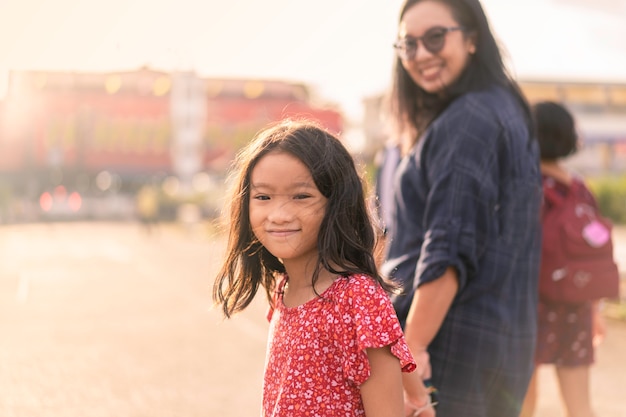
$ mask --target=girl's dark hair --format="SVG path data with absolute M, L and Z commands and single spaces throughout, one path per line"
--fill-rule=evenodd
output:
M 464 36 L 471 36 L 475 38 L 476 51 L 470 58 L 461 76 L 452 85 L 446 86 L 445 95 L 428 93 L 416 84 L 404 68 L 399 57 L 396 59 L 390 101 L 390 110 L 396 121 L 401 132 L 409 130 L 416 136 L 422 133 L 433 120 L 457 97 L 468 92 L 484 89 L 491 85 L 500 85 L 513 93 L 523 110 L 530 132 L 532 132 L 532 119 L 529 106 L 518 85 L 506 70 L 498 44 L 492 33 L 486 16 L 479 0 L 435 0 L 449 7 L 455 20 L 464 30 Z M 413 5 L 425 0 L 406 0 L 401 9 L 399 20 L 401 22 L 405 14 Z
M 316 282 L 322 268 L 339 275 L 362 273 L 372 277 L 388 291 L 396 289 L 393 285 L 382 278 L 378 272 L 373 255 L 377 235 L 367 206 L 363 184 L 352 158 L 340 140 L 313 122 L 301 122 L 286 120 L 260 131 L 251 143 L 238 154 L 235 163 L 233 190 L 229 210 L 229 234 L 226 259 L 216 278 L 213 289 L 213 300 L 222 306 L 223 313 L 227 317 L 246 308 L 255 296 L 259 286 L 263 286 L 270 303 L 276 284 L 276 274 L 285 272 L 283 264 L 260 244 L 252 231 L 249 219 L 250 183 L 251 172 L 261 158 L 271 152 L 284 152 L 296 157 L 308 168 L 319 191 L 328 199 L 324 217 L 321 224 L 317 244 L 319 255 L 312 282 Z
M 571 113 L 562 105 L 558 103 L 550 101 L 543 101 L 533 105 L 532 109 L 535 122 L 535 128 L 540 150 L 541 159 L 545 161 L 553 161 L 574 154 L 577 150 L 578 138 L 574 119 Z

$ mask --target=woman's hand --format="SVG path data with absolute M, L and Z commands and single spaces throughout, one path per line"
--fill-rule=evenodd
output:
M 405 417 L 435 417 L 436 414 L 434 406 L 437 405 L 432 403 L 429 394 L 424 398 L 420 400 L 414 400 L 408 397 L 405 392 Z
M 421 377 L 416 371 L 403 374 L 404 398 L 404 408 L 405 416 L 410 417 L 420 416 L 423 417 L 435 417 L 435 412 L 434 407 L 436 404 L 432 403 L 432 398 L 431 394 L 435 392 L 435 388 L 425 386 L 424 382 Z

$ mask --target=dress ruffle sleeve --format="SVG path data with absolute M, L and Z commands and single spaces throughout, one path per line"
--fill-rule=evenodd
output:
M 344 373 L 348 379 L 359 385 L 366 381 L 370 375 L 370 366 L 366 349 L 390 346 L 392 354 L 400 360 L 400 365 L 403 372 L 410 372 L 414 370 L 416 365 L 405 339 L 400 325 L 388 295 L 379 284 L 369 277 L 363 276 L 352 276 L 346 282 L 338 307 L 340 314 L 342 344 L 344 348 Z

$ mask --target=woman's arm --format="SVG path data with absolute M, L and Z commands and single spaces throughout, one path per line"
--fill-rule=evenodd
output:
M 370 366 L 370 376 L 361 386 L 361 394 L 366 416 L 369 417 L 404 417 L 404 401 L 403 396 L 402 373 L 400 362 L 398 358 L 392 354 L 390 346 L 386 346 L 379 348 L 369 348 L 366 350 Z
M 439 329 L 447 313 L 458 290 L 457 272 L 450 266 L 439 279 L 422 284 L 416 291 L 408 315 L 405 327 L 405 337 L 418 367 L 413 374 L 403 374 L 403 382 L 406 398 L 406 403 L 414 408 L 426 406 L 429 400 L 428 393 L 422 381 L 431 377 L 430 363 L 427 348 Z M 435 416 L 433 407 L 428 407 L 418 415 L 426 417 Z
M 458 290 L 457 274 L 454 268 L 449 267 L 440 278 L 423 284 L 416 290 L 407 318 L 405 329 L 405 337 L 417 364 L 417 372 L 423 379 L 430 378 L 430 365 L 427 352 L 427 348 L 441 326 Z

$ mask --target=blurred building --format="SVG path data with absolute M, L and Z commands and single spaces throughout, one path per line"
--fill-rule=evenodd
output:
M 564 103 L 575 116 L 583 145 L 581 151 L 567 162 L 570 166 L 584 174 L 590 175 L 617 172 L 626 172 L 626 83 L 576 82 L 569 82 L 549 80 L 521 80 L 520 87 L 530 103 L 545 100 L 551 100 Z M 377 150 L 381 149 L 389 134 L 384 119 L 384 100 L 382 94 L 364 99 L 365 115 L 364 125 L 368 152 L 373 155 Z
M 186 176 L 188 183 L 195 172 L 222 175 L 238 149 L 253 137 L 257 130 L 271 122 L 288 117 L 314 119 L 335 133 L 343 131 L 343 116 L 335 107 L 315 103 L 307 86 L 301 83 L 273 80 L 201 78 L 192 73 L 167 73 L 144 68 L 127 72 L 91 73 L 29 71 L 10 72 L 6 99 L 0 102 L 0 188 L 8 189 L 14 198 L 33 201 L 57 192 L 66 196 L 75 191 L 82 197 L 114 190 L 119 194 L 135 192 L 144 183 L 179 174 Z
M 570 167 L 586 175 L 596 175 L 608 173 L 621 173 L 626 172 L 626 83 L 563 82 L 531 80 L 521 82 L 521 86 L 530 103 L 546 100 L 557 101 L 565 104 L 575 117 L 582 145 L 580 151 L 566 161 Z

